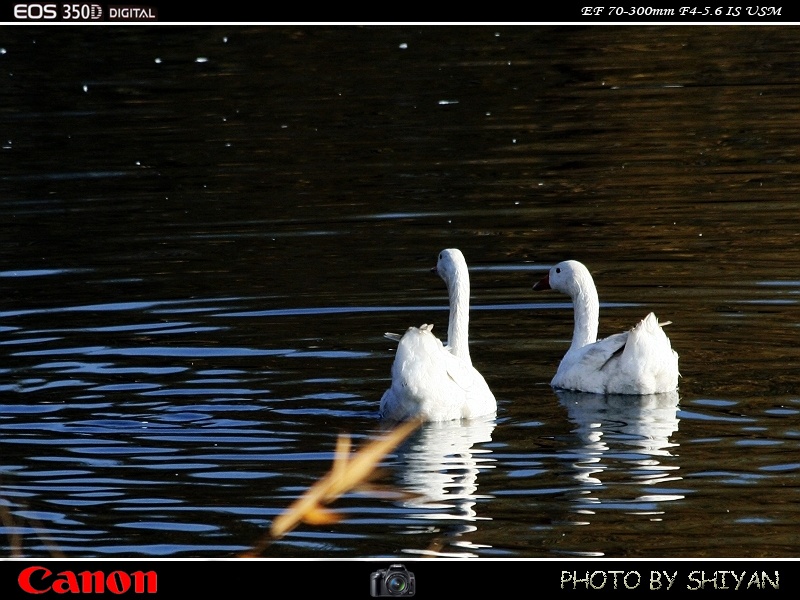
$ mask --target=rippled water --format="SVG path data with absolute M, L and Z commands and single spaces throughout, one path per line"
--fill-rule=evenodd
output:
M 261 542 L 273 519 L 330 467 L 339 433 L 350 433 L 359 446 L 381 433 L 376 406 L 388 384 L 394 344 L 382 334 L 430 321 L 446 332 L 445 285 L 428 272 L 441 248 L 459 247 L 471 265 L 471 355 L 499 400 L 497 419 L 425 425 L 385 460 L 375 489 L 350 493 L 331 506 L 344 517 L 338 524 L 300 527 L 262 549 L 266 557 L 795 557 L 800 555 L 800 407 L 798 357 L 800 278 L 800 141 L 798 37 L 794 27 L 222 27 L 5 28 L 0 46 L 2 148 L 0 214 L 0 543 L 5 555 L 117 557 L 235 557 Z M 679 393 L 639 400 L 553 392 L 548 383 L 569 343 L 573 317 L 566 297 L 530 290 L 549 265 L 569 257 L 592 269 L 601 298 L 601 336 L 627 328 L 652 309 L 664 321 L 682 363 Z

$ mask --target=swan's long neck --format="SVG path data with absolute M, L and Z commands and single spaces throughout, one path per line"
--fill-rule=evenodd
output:
M 468 273 L 458 270 L 451 281 L 447 282 L 450 308 L 448 335 L 448 348 L 452 354 L 461 358 L 471 364 L 469 352 L 468 341 L 469 308 L 470 286 Z
M 597 335 L 599 319 L 599 301 L 597 292 L 591 276 L 579 278 L 571 295 L 574 307 L 574 331 L 570 350 L 576 350 L 588 344 L 594 343 L 597 339 Z

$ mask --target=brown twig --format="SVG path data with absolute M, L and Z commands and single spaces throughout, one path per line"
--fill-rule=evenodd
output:
M 333 463 L 330 471 L 312 486 L 273 521 L 269 536 L 243 556 L 258 556 L 274 540 L 280 538 L 300 524 L 321 525 L 338 522 L 342 517 L 325 507 L 345 493 L 356 488 L 373 474 L 380 461 L 419 426 L 422 421 L 412 420 L 401 424 L 382 437 L 369 443 L 351 456 L 351 443 L 349 434 L 341 434 L 337 440 L 336 449 Z

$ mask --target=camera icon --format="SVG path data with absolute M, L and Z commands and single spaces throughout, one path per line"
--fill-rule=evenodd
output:
M 370 593 L 372 597 L 410 597 L 415 595 L 415 578 L 413 573 L 407 570 L 405 566 L 401 564 L 392 564 L 386 569 L 376 571 L 370 574 Z

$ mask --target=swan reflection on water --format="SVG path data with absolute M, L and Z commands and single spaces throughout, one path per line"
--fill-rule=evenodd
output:
M 464 421 L 427 422 L 398 449 L 398 460 L 401 466 L 398 472 L 399 486 L 413 496 L 403 502 L 404 507 L 419 510 L 409 516 L 413 519 L 452 520 L 455 525 L 446 531 L 442 531 L 443 543 L 466 549 L 474 547 L 463 536 L 477 530 L 477 526 L 468 524 L 482 519 L 475 510 L 477 501 L 481 496 L 477 494 L 479 472 L 495 467 L 490 449 L 482 445 L 490 441 L 496 424 L 494 415 Z M 442 556 L 446 554 L 429 549 L 417 552 Z M 458 551 L 446 555 L 465 556 L 464 552 Z
M 581 502 L 594 505 L 624 505 L 629 509 L 645 511 L 654 507 L 652 503 L 681 499 L 685 496 L 655 486 L 682 479 L 676 472 L 679 468 L 674 459 L 678 444 L 671 441 L 679 426 L 678 411 L 679 395 L 677 391 L 648 395 L 605 395 L 559 390 L 554 390 L 560 402 L 567 410 L 570 421 L 577 426 L 573 431 L 581 441 L 574 451 L 574 477 L 583 487 L 590 486 L 581 492 L 592 497 L 581 496 Z M 619 490 L 618 484 L 648 486 L 647 492 L 641 492 L 633 499 L 600 500 L 593 493 L 601 489 Z

